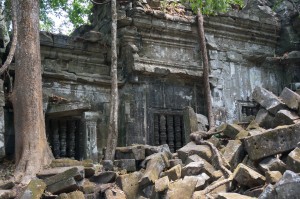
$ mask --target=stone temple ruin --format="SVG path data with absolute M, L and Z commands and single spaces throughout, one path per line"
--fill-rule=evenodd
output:
M 177 8 L 185 13 L 166 13 L 160 10 L 160 1 L 151 0 L 143 1 L 120 1 L 118 7 L 118 82 L 120 94 L 119 131 L 118 146 L 127 146 L 135 143 L 140 144 L 158 145 L 167 144 L 173 152 L 187 143 L 190 132 L 194 130 L 189 118 L 189 106 L 198 114 L 206 115 L 202 78 L 202 64 L 197 33 L 196 19 L 190 10 L 181 7 Z M 300 21 L 291 5 L 285 1 L 275 12 L 270 8 L 271 2 L 255 1 L 247 4 L 243 10 L 206 18 L 204 23 L 209 54 L 209 60 L 211 69 L 210 80 L 212 91 L 213 107 L 217 123 L 238 121 L 246 122 L 258 112 L 258 106 L 252 99 L 252 91 L 257 86 L 261 86 L 279 95 L 283 88 L 287 87 L 299 93 L 300 87 L 300 54 L 299 47 Z M 48 139 L 55 157 L 73 157 L 78 160 L 85 159 L 99 160 L 102 156 L 106 144 L 110 97 L 110 5 L 94 5 L 92 24 L 79 28 L 70 36 L 59 35 L 41 32 L 41 48 L 43 76 L 44 107 Z M 14 77 L 12 66 L 9 77 L 3 78 L 3 88 L 0 98 L 0 157 L 14 154 L 13 109 L 5 99 Z M 285 55 L 277 58 L 276 53 Z

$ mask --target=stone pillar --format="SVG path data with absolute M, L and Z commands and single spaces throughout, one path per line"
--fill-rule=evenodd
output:
M 3 108 L 5 104 L 5 100 L 3 88 L 3 82 L 0 78 L 0 159 L 4 157 L 5 155 L 5 142 L 4 135 L 5 131 L 4 114 L 4 110 Z
M 99 117 L 99 114 L 96 112 L 84 112 L 82 116 L 82 120 L 83 138 L 84 143 L 82 143 L 84 146 L 83 155 L 84 159 L 91 159 L 95 162 L 98 162 L 98 158 L 97 139 L 97 121 Z

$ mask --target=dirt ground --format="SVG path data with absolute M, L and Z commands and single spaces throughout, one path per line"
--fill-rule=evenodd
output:
M 6 180 L 10 179 L 13 175 L 15 166 L 13 161 L 12 160 L 4 159 L 0 161 L 0 181 L 2 180 Z

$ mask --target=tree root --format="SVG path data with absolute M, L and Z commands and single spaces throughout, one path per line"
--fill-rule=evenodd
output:
M 215 189 L 225 184 L 230 183 L 233 179 L 231 175 L 230 177 L 223 180 L 215 183 L 216 184 L 212 184 L 204 189 L 203 191 L 205 195 L 211 192 Z

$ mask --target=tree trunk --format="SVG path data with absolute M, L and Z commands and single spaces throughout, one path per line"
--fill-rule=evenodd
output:
M 213 128 L 215 126 L 215 122 L 212 108 L 211 91 L 209 81 L 209 68 L 208 57 L 207 53 L 205 37 L 204 32 L 203 20 L 203 16 L 200 9 L 199 8 L 197 13 L 198 21 L 198 31 L 200 43 L 201 50 L 202 54 L 203 62 L 203 76 L 204 84 L 205 98 L 207 107 L 207 111 L 209 124 L 209 128 Z
M 119 104 L 118 89 L 117 68 L 117 40 L 116 42 L 117 36 L 117 15 L 116 0 L 111 0 L 112 25 L 111 30 L 111 36 L 112 40 L 111 45 L 111 76 L 112 80 L 111 91 L 110 117 L 107 144 L 105 155 L 105 159 L 108 160 L 113 160 L 115 155 L 115 150 L 117 145 L 118 135 L 118 108 Z
M 18 43 L 16 53 L 15 85 L 12 98 L 13 102 L 14 114 L 15 138 L 15 151 L 16 169 L 15 174 L 17 178 L 23 177 L 23 182 L 27 182 L 45 165 L 49 164 L 53 157 L 46 138 L 44 116 L 42 107 L 42 88 L 41 65 L 40 50 L 39 27 L 39 1 L 35 0 L 15 0 L 17 3 L 18 16 L 17 14 L 18 36 Z

